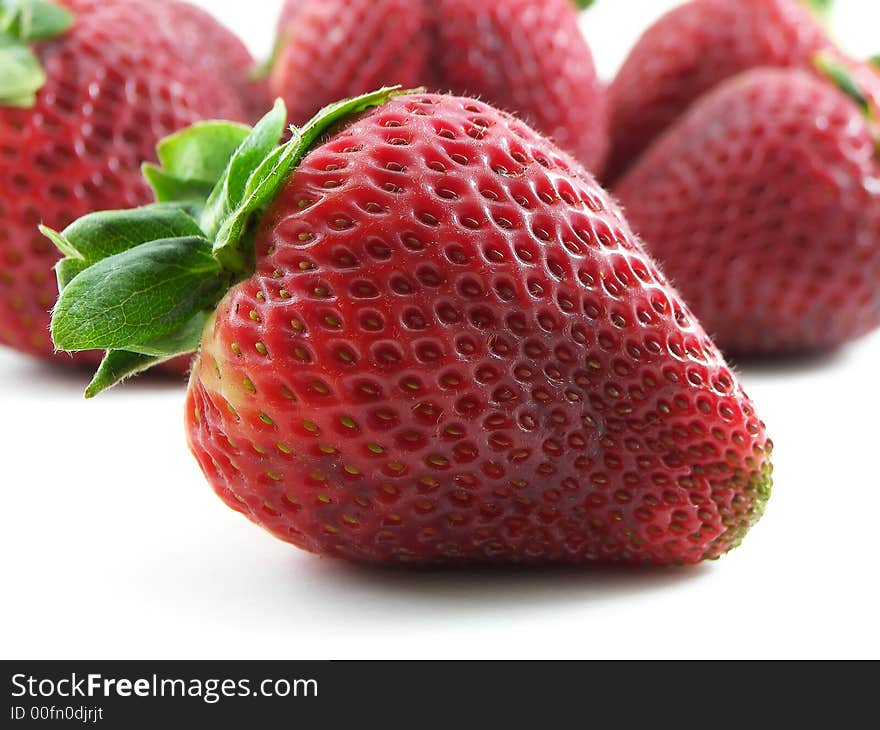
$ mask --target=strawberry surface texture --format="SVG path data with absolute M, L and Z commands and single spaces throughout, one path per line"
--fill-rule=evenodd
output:
M 691 111 L 647 152 L 615 190 L 631 223 L 721 347 L 730 352 L 747 355 L 782 355 L 831 349 L 880 326 L 880 129 L 873 121 L 870 98 L 879 99 L 880 78 L 864 69 L 858 77 L 872 85 L 852 99 L 828 79 L 800 70 L 758 69 L 732 79 L 698 102 Z
M 265 214 L 256 237 L 256 273 L 229 291 L 206 328 L 185 409 L 190 444 L 207 477 L 224 501 L 283 540 L 314 552 L 379 563 L 566 562 L 692 563 L 720 555 L 737 544 L 760 515 L 769 490 L 770 444 L 751 403 L 711 341 L 648 257 L 609 197 L 580 165 L 518 120 L 476 100 L 418 94 L 391 100 L 309 152 Z
M 594 173 L 601 171 L 608 147 L 606 92 L 596 72 L 592 55 L 577 25 L 577 5 L 571 0 L 355 0 L 287 0 L 281 20 L 278 51 L 271 78 L 272 92 L 286 100 L 294 123 L 303 123 L 327 103 L 394 83 L 478 97 L 517 114 L 569 151 Z
M 722 82 L 743 71 L 763 66 L 813 68 L 813 59 L 818 52 L 832 48 L 833 44 L 815 11 L 816 7 L 826 5 L 822 0 L 692 0 L 669 12 L 647 31 L 635 46 L 609 89 L 611 151 L 605 180 L 614 183 L 663 131 L 681 116 L 693 102 Z
M 216 117 L 248 122 L 266 111 L 267 101 L 258 102 L 259 90 L 246 89 L 244 78 L 253 62 L 245 48 L 231 33 L 193 6 L 164 0 L 70 0 L 65 4 L 73 14 L 70 26 L 53 37 L 28 43 L 46 78 L 34 91 L 34 98 L 23 104 L 0 100 L 0 344 L 40 357 L 52 357 L 53 349 L 48 335 L 49 313 L 57 292 L 52 268 L 59 255 L 36 229 L 41 222 L 59 229 L 92 210 L 129 207 L 149 202 L 153 198 L 140 172 L 141 162 L 154 159 L 158 140 L 201 119 Z

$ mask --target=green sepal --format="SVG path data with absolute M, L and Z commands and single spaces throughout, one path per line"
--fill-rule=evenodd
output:
M 204 236 L 189 211 L 177 205 L 158 204 L 132 210 L 108 211 L 90 214 L 76 221 L 61 233 L 44 226 L 38 228 L 49 239 L 64 256 L 55 266 L 59 292 L 63 291 L 74 278 L 94 264 L 103 259 L 153 240 L 191 236 Z
M 804 5 L 816 15 L 819 20 L 826 24 L 830 23 L 835 0 L 801 0 Z
M 857 104 L 864 115 L 871 120 L 873 116 L 873 109 L 869 98 L 852 75 L 848 68 L 829 52 L 823 51 L 816 55 L 814 62 L 818 70 L 824 75 L 841 91 L 852 99 Z
M 65 237 L 63 233 L 58 232 L 44 225 L 40 225 L 38 228 L 40 232 L 51 241 L 62 254 L 66 257 L 82 259 L 79 253 Z
M 261 164 L 249 179 L 243 195 L 243 202 L 234 210 L 224 217 L 221 227 L 216 233 L 213 250 L 215 258 L 228 270 L 238 272 L 245 271 L 252 266 L 253 252 L 251 236 L 253 231 L 247 229 L 252 217 L 270 203 L 294 166 L 295 148 L 289 144 L 275 149 Z M 294 139 L 299 139 L 299 133 L 294 130 Z
M 167 338 L 178 331 L 201 311 L 216 304 L 230 285 L 211 253 L 211 242 L 204 238 L 188 237 L 153 241 L 104 259 L 92 265 L 67 283 L 53 311 L 51 325 L 52 339 L 58 349 L 75 352 L 99 349 L 110 350 L 131 350 Z
M 36 104 L 36 95 L 48 80 L 39 59 L 30 46 L 31 43 L 51 39 L 67 31 L 74 24 L 74 16 L 64 8 L 42 0 L 0 0 L 0 106 L 16 108 L 30 108 Z
M 301 138 L 297 145 L 297 155 L 293 164 L 298 163 L 319 138 L 329 131 L 332 127 L 350 117 L 361 113 L 371 108 L 383 105 L 395 97 L 425 92 L 423 88 L 403 90 L 401 86 L 385 87 L 373 92 L 349 99 L 336 102 L 325 107 L 316 114 L 300 131 Z
M 572 0 L 575 5 L 578 9 L 582 11 L 587 9 L 591 7 L 591 6 L 595 4 L 596 0 Z
M 55 267 L 56 276 L 59 292 L 63 292 L 69 283 L 77 276 L 88 268 L 92 263 L 79 258 L 64 258 L 59 260 Z
M 36 102 L 36 95 L 46 82 L 46 75 L 38 58 L 28 46 L 9 41 L 7 37 L 0 35 L 0 106 L 15 108 L 32 108 Z
M 372 107 L 381 105 L 402 93 L 400 86 L 384 88 L 374 92 L 332 104 L 323 109 L 301 129 L 291 128 L 292 138 L 280 148 L 271 149 L 260 158 L 256 167 L 251 163 L 256 154 L 247 156 L 252 166 L 246 167 L 241 153 L 248 148 L 244 144 L 231 162 L 223 191 L 219 193 L 220 199 L 209 203 L 205 216 L 212 216 L 214 210 L 223 212 L 221 226 L 215 231 L 214 254 L 226 270 L 237 271 L 247 270 L 252 256 L 252 247 L 249 235 L 251 219 L 271 202 L 292 171 L 318 139 L 339 122 Z M 284 109 L 283 103 L 279 101 L 272 112 L 256 127 L 254 135 L 258 142 L 265 142 L 277 132 L 278 111 Z M 210 235 L 213 231 L 214 217 L 201 220 L 203 229 Z M 265 122 L 265 132 L 257 133 Z
M 154 240 L 205 235 L 188 211 L 176 205 L 157 204 L 129 210 L 106 211 L 89 214 L 79 219 L 59 234 L 44 227 L 40 229 L 67 257 L 77 257 L 93 263 Z
M 217 121 L 208 121 L 196 124 L 162 140 L 157 147 L 158 166 L 150 163 L 143 165 L 143 174 L 154 191 L 158 202 L 172 202 L 189 201 L 204 206 L 227 167 L 229 160 L 250 134 L 250 127 L 229 122 Z
M 876 55 L 868 58 L 868 64 L 874 67 L 878 70 L 880 70 L 880 55 Z
M 87 393 L 89 398 L 127 377 L 173 357 L 197 350 L 207 317 L 233 284 L 250 276 L 253 270 L 253 236 L 259 221 L 301 159 L 320 138 L 345 119 L 406 92 L 394 87 L 328 106 L 300 130 L 291 127 L 289 141 L 281 144 L 288 116 L 282 101 L 245 137 L 243 128 L 209 121 L 165 141 L 159 148 L 160 166 L 148 167 L 146 173 L 169 187 L 178 186 L 182 194 L 145 208 L 88 215 L 59 233 L 46 228 L 41 229 L 65 256 L 57 267 L 60 296 L 52 315 L 51 333 L 57 349 L 67 351 L 104 350 L 107 354 Z M 219 177 L 206 201 L 204 192 L 211 177 Z
M 203 229 L 209 237 L 215 237 L 225 219 L 239 208 L 242 202 L 249 182 L 255 170 L 265 158 L 278 148 L 285 131 L 287 120 L 286 106 L 279 100 L 275 104 L 272 110 L 258 122 L 248 137 L 227 160 L 227 164 L 223 173 L 208 201 L 201 222 Z
M 125 351 L 109 350 L 105 355 L 97 371 L 85 391 L 85 397 L 89 399 L 133 376 L 138 374 L 166 361 L 171 358 L 153 357 Z
M 52 39 L 61 35 L 71 28 L 75 21 L 74 15 L 66 9 L 54 3 L 43 0 L 0 0 L 0 33 L 25 44 Z
M 205 311 L 201 311 L 169 335 L 137 345 L 129 347 L 130 351 L 140 354 L 157 357 L 170 357 L 195 352 L 198 348 L 208 315 Z
M 189 354 L 197 350 L 202 333 L 208 317 L 206 313 L 200 312 L 182 327 L 177 333 L 139 348 L 140 351 L 108 350 L 92 380 L 85 391 L 85 397 L 90 399 L 130 377 L 176 357 Z
M 181 179 L 171 175 L 161 168 L 151 163 L 143 163 L 142 168 L 142 174 L 152 190 L 157 201 L 163 202 L 180 201 L 185 201 L 203 206 L 214 187 L 212 184 L 198 181 Z

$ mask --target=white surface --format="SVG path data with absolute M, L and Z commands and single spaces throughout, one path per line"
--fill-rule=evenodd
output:
M 186 448 L 182 423 L 183 387 L 174 383 L 143 379 L 87 405 L 80 397 L 84 374 L 61 371 L 0 351 L 0 494 L 2 498 L 0 654 L 4 658 L 329 658 L 880 657 L 880 596 L 877 561 L 880 478 L 877 467 L 878 372 L 880 333 L 827 360 L 743 370 L 742 376 L 776 442 L 776 490 L 765 518 L 740 549 L 720 561 L 694 569 L 655 571 L 609 569 L 436 573 L 370 571 L 308 556 L 277 542 L 222 505 L 211 492 Z M 641 27 L 671 3 L 604 0 L 584 19 L 604 71 L 612 71 Z M 243 33 L 257 50 L 271 46 L 269 17 L 276 3 L 264 0 L 246 3 L 203 2 Z M 877 22 L 858 21 L 858 11 L 877 13 L 865 0 L 839 0 L 842 35 L 854 49 L 867 54 Z

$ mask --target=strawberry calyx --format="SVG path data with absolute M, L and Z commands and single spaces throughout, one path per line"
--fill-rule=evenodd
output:
M 199 123 L 162 141 L 157 147 L 159 165 L 144 165 L 144 175 L 155 191 L 155 204 L 130 210 L 99 212 L 85 216 L 61 232 L 40 228 L 65 257 L 55 266 L 60 295 L 52 313 L 51 333 L 56 349 L 71 352 L 105 349 L 105 358 L 85 393 L 90 398 L 130 376 L 162 362 L 197 350 L 206 321 L 230 287 L 254 273 L 254 240 L 257 224 L 295 168 L 315 143 L 336 124 L 405 92 L 395 86 L 328 106 L 301 128 L 289 127 L 290 139 L 285 142 L 287 111 L 282 100 L 253 128 L 217 121 Z
M 850 69 L 840 58 L 828 51 L 822 51 L 815 56 L 814 63 L 819 72 L 832 82 L 838 89 L 853 100 L 858 106 L 860 110 L 869 121 L 876 121 L 876 112 L 873 101 L 869 95 L 863 88 Z
M 876 156 L 880 160 L 880 130 L 877 126 L 877 111 L 874 106 L 873 101 L 853 75 L 850 69 L 837 57 L 829 51 L 822 51 L 815 56 L 814 63 L 819 72 L 831 81 L 838 89 L 855 102 L 864 116 L 874 127 L 876 134 Z
M 824 51 L 816 55 L 814 62 L 818 70 L 827 78 L 841 91 L 856 102 L 863 114 L 870 119 L 874 118 L 870 99 L 845 65 L 831 53 Z
M 46 75 L 39 59 L 32 48 L 32 44 L 53 39 L 63 34 L 73 26 L 75 19 L 72 13 L 60 6 L 44 0 L 0 0 L 0 106 L 20 108 L 31 108 L 36 102 L 36 95 L 46 82 Z
M 834 4 L 834 0 L 801 0 L 804 5 L 810 10 L 826 25 L 830 23 Z
M 596 0 L 572 0 L 577 8 L 580 10 L 586 10 L 594 4 Z

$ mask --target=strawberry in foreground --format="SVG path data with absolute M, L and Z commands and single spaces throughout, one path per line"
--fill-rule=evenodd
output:
M 734 548 L 760 516 L 770 492 L 770 441 L 749 400 L 716 349 L 650 260 L 608 196 L 581 166 L 519 120 L 472 99 L 385 90 L 326 109 L 280 147 L 287 113 L 280 102 L 233 154 L 229 136 L 216 127 L 196 127 L 178 141 L 175 158 L 206 170 L 233 155 L 206 205 L 176 204 L 89 216 L 60 234 L 46 231 L 67 256 L 58 267 L 62 291 L 51 326 L 61 350 L 105 348 L 110 352 L 87 393 L 89 397 L 163 358 L 199 349 L 185 408 L 190 447 L 221 499 L 279 538 L 316 553 L 380 563 L 561 562 L 694 563 Z
M 277 49 L 271 68 L 270 84 L 273 92 L 287 101 L 293 123 L 302 124 L 326 104 L 394 83 L 407 87 L 424 86 L 436 90 L 474 96 L 519 115 L 581 161 L 593 173 L 601 172 L 608 146 L 606 89 L 597 75 L 592 54 L 578 26 L 577 10 L 590 4 L 590 0 L 330 0 L 287 0 L 281 19 Z
M 190 26 L 199 10 L 171 0 L 70 0 L 66 6 L 34 0 L 0 0 L 0 331 L 0 344 L 43 358 L 54 353 L 48 335 L 49 313 L 57 292 L 52 269 L 59 255 L 37 231 L 40 222 L 59 228 L 94 210 L 135 206 L 151 201 L 151 193 L 140 172 L 141 162 L 154 159 L 158 140 L 199 120 L 216 117 L 252 122 L 253 116 L 229 81 L 228 60 L 249 64 L 250 56 L 238 40 L 228 31 L 204 15 L 199 37 Z M 212 55 L 220 47 L 227 60 Z M 190 57 L 200 55 L 199 64 Z
M 860 77 L 874 80 L 872 89 L 860 87 L 843 66 L 824 55 L 818 61 L 828 78 L 798 70 L 761 69 L 736 77 L 703 99 L 641 159 L 615 190 L 632 225 L 684 295 L 691 307 L 723 350 L 740 355 L 792 354 L 831 349 L 880 326 L 880 132 L 870 98 L 880 99 L 880 77 L 866 72 Z
M 744 71 L 762 66 L 812 68 L 813 59 L 818 52 L 833 48 L 833 43 L 822 23 L 822 15 L 829 10 L 830 0 L 692 0 L 672 10 L 646 31 L 632 51 L 609 89 L 612 143 L 611 156 L 605 178 L 610 183 L 616 182 L 657 137 L 683 114 L 693 102 L 722 82 Z

